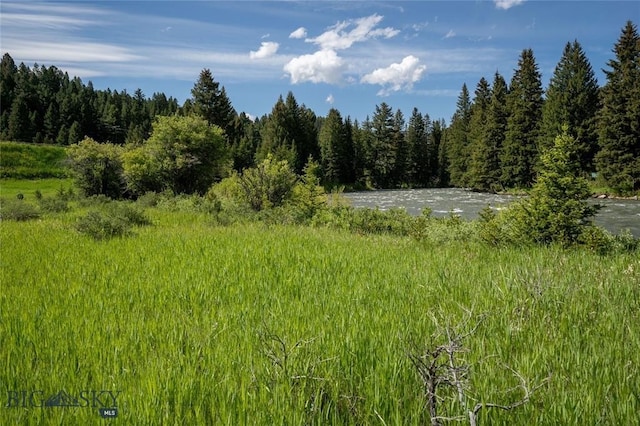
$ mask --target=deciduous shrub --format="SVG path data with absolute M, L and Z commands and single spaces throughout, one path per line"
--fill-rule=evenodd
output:
M 270 155 L 256 167 L 244 170 L 242 174 L 238 176 L 238 183 L 242 191 L 242 195 L 244 199 L 256 212 L 267 208 L 281 206 L 291 198 L 293 190 L 298 178 L 286 160 L 277 161 Z
M 122 156 L 123 148 L 110 143 L 99 143 L 90 138 L 86 138 L 78 144 L 69 146 L 68 150 L 69 160 L 69 165 L 75 177 L 77 185 L 85 196 L 102 195 L 115 199 L 122 198 L 126 189 L 123 174 Z
M 106 204 L 99 210 L 92 210 L 78 220 L 76 224 L 76 230 L 97 240 L 101 240 L 119 236 L 123 236 L 130 235 L 134 226 L 138 226 L 149 225 L 151 222 L 144 212 L 129 204 L 112 202 Z
M 25 221 L 40 218 L 40 213 L 36 207 L 23 199 L 0 199 L 0 220 L 4 220 Z

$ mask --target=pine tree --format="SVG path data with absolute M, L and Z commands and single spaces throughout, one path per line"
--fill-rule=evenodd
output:
M 531 49 L 525 49 L 522 53 L 510 85 L 507 103 L 510 113 L 507 124 L 507 129 L 501 157 L 502 171 L 502 182 L 504 186 L 525 188 L 531 186 L 535 178 L 535 168 L 538 156 L 537 145 L 541 120 L 543 99 L 543 92 L 540 73 Z
M 424 187 L 428 186 L 431 172 L 429 163 L 430 159 L 428 131 L 429 124 L 428 121 L 428 116 L 423 116 L 418 109 L 414 107 L 408 125 L 406 133 L 406 141 L 409 152 L 409 167 L 408 176 L 411 184 L 420 187 Z
M 272 109 L 271 113 L 266 119 L 261 132 L 261 142 L 256 153 L 256 163 L 259 163 L 266 159 L 270 154 L 274 157 L 273 160 L 277 161 L 286 160 L 291 165 L 295 163 L 297 156 L 295 144 L 290 126 L 292 122 L 289 117 L 289 111 L 281 95 Z
M 321 165 L 323 173 L 324 181 L 331 186 L 342 183 L 344 179 L 344 171 L 342 168 L 342 157 L 346 154 L 342 152 L 346 145 L 344 124 L 341 115 L 337 109 L 331 108 L 323 124 L 319 133 L 319 141 L 321 153 Z
M 480 190 L 486 190 L 490 189 L 490 185 L 487 181 L 488 158 L 490 150 L 487 137 L 488 123 L 487 121 L 491 99 L 491 89 L 487 80 L 483 76 L 478 83 L 474 95 L 469 130 L 470 157 L 469 168 L 466 180 L 472 188 Z
M 516 239 L 545 244 L 556 242 L 565 245 L 571 245 L 579 242 L 583 234 L 592 224 L 592 219 L 598 208 L 589 203 L 590 192 L 587 180 L 581 174 L 579 158 L 577 146 L 565 127 L 562 134 L 556 137 L 554 145 L 541 155 L 541 170 L 529 197 L 517 203 L 507 212 L 507 216 L 513 223 L 511 231 L 515 233 Z
M 388 188 L 391 184 L 392 172 L 394 170 L 396 154 L 396 148 L 394 142 L 394 118 L 392 108 L 383 101 L 380 105 L 376 105 L 376 109 L 371 124 L 371 128 L 372 136 L 370 150 L 370 156 L 371 176 L 376 187 Z
M 632 22 L 628 21 L 613 50 L 616 57 L 608 62 L 609 70 L 605 70 L 607 82 L 602 89 L 602 108 L 599 118 L 599 142 L 601 149 L 597 156 L 597 170 L 608 186 L 621 193 L 631 192 L 640 189 L 640 39 L 637 28 Z
M 32 142 L 31 141 L 33 134 L 31 127 L 29 108 L 25 95 L 20 95 L 15 98 L 13 103 L 11 106 L 11 112 L 8 119 L 8 139 L 14 141 Z
M 448 169 L 449 171 L 449 163 L 448 150 L 449 152 L 447 137 L 447 128 L 444 119 L 433 121 L 431 134 L 433 138 L 435 147 L 438 154 L 437 159 L 437 175 L 437 186 L 442 187 L 447 187 L 450 185 Z
M 394 161 L 394 167 L 392 173 L 392 181 L 395 186 L 400 186 L 408 183 L 408 178 L 407 174 L 409 157 L 409 152 L 405 138 L 405 122 L 404 117 L 400 109 L 397 109 L 394 115 L 393 124 L 393 130 L 392 141 L 396 155 Z
M 11 108 L 15 97 L 17 68 L 11 56 L 7 53 L 5 53 L 2 58 L 0 65 L 0 134 L 4 137 L 8 137 L 8 127 Z
M 582 172 L 591 172 L 595 171 L 594 162 L 594 157 L 598 149 L 596 121 L 596 115 L 599 109 L 598 86 L 591 66 L 581 46 L 577 41 L 566 44 L 562 57 L 556 67 L 547 90 L 545 102 L 543 107 L 541 135 L 539 142 L 539 151 L 542 153 L 552 146 L 557 135 L 561 133 L 564 125 L 568 126 L 568 133 L 575 139 Z
M 450 184 L 454 186 L 461 187 L 466 186 L 466 174 L 468 170 L 469 156 L 469 127 L 471 115 L 471 102 L 469 92 L 465 83 L 463 86 L 457 102 L 457 108 L 452 118 L 450 126 L 447 133 L 447 141 L 448 149 L 447 153 L 448 161 L 448 171 Z
M 497 71 L 492 86 L 492 94 L 487 117 L 487 123 L 485 137 L 486 142 L 484 146 L 485 151 L 482 155 L 485 162 L 481 171 L 482 179 L 490 190 L 496 190 L 500 187 L 501 171 L 500 156 L 505 138 L 509 111 L 507 105 L 508 88 L 505 80 Z
M 236 114 L 227 95 L 224 87 L 220 88 L 220 84 L 214 80 L 214 77 L 209 69 L 203 69 L 200 74 L 198 79 L 191 91 L 193 99 L 193 108 L 195 112 L 209 123 L 219 126 L 226 132 L 230 127 Z

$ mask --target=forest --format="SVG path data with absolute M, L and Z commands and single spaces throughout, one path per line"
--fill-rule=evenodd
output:
M 462 85 L 454 115 L 448 120 L 433 117 L 415 107 L 408 114 L 383 102 L 374 107 L 371 117 L 359 122 L 333 108 L 324 117 L 298 103 L 292 92 L 278 98 L 270 113 L 253 120 L 244 113 L 236 111 L 223 86 L 208 68 L 202 70 L 191 91 L 192 97 L 180 105 L 175 98 L 158 92 L 148 97 L 139 89 L 132 94 L 115 90 L 95 90 L 90 80 L 87 84 L 53 66 L 16 64 L 8 52 L 3 55 L 0 72 L 0 139 L 43 144 L 74 145 L 85 139 L 121 146 L 124 153 L 139 149 L 152 137 L 154 123 L 162 116 L 198 117 L 223 130 L 224 147 L 216 153 L 225 159 L 226 172 L 221 172 L 217 178 L 254 167 L 269 156 L 288 162 L 296 173 L 301 174 L 311 158 L 318 163 L 321 182 L 326 187 L 368 188 L 461 187 L 483 191 L 528 190 L 536 181 L 542 157 L 565 126 L 575 143 L 575 154 L 581 174 L 620 195 L 633 194 L 640 189 L 640 38 L 636 25 L 629 20 L 622 29 L 605 70 L 606 82 L 599 86 L 584 49 L 577 40 L 567 42 L 546 90 L 532 49 L 523 49 L 510 82 L 499 73 L 478 81 L 472 94 L 466 83 Z

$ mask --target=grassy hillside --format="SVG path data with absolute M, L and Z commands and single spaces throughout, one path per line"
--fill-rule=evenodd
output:
M 470 363 L 469 382 L 475 401 L 509 404 L 523 397 L 512 369 L 519 372 L 532 387 L 550 377 L 549 381 L 532 395 L 529 403 L 511 411 L 489 410 L 478 420 L 491 425 L 634 424 L 640 411 L 638 350 L 640 346 L 640 260 L 635 253 L 600 256 L 585 250 L 566 251 L 556 248 L 495 249 L 476 243 L 423 244 L 408 238 L 356 235 L 321 229 L 256 224 L 219 227 L 205 214 L 173 213 L 154 209 L 149 212 L 155 225 L 137 229 L 135 236 L 96 242 L 72 229 L 78 213 L 60 214 L 25 223 L 5 221 L 0 224 L 0 283 L 0 350 L 2 391 L 36 390 L 35 403 L 64 390 L 77 399 L 83 389 L 117 391 L 118 418 L 122 424 L 429 424 L 423 386 L 408 356 L 442 342 L 441 325 L 462 323 L 467 311 L 474 313 L 465 330 L 484 318 L 463 343 L 468 350 L 460 358 Z M 96 424 L 102 421 L 97 409 L 79 399 L 79 407 L 0 407 L 0 418 L 7 424 Z M 460 413 L 460 406 L 447 400 L 442 403 L 442 416 Z
M 66 153 L 64 147 L 49 145 L 40 145 L 12 142 L 0 142 L 0 178 L 30 179 L 51 178 L 63 178 L 68 176 L 68 172 L 63 163 L 66 157 Z

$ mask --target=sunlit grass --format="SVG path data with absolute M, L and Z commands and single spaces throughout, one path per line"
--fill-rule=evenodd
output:
M 423 402 L 422 386 L 407 356 L 408 351 L 430 344 L 435 321 L 456 323 L 470 310 L 486 318 L 468 341 L 471 384 L 478 401 L 505 402 L 520 395 L 505 392 L 519 383 L 506 366 L 515 369 L 534 384 L 551 375 L 549 383 L 534 394 L 530 403 L 511 412 L 493 412 L 482 418 L 484 424 L 633 424 L 640 409 L 638 398 L 640 331 L 640 259 L 626 254 L 601 257 L 584 250 L 566 251 L 555 248 L 491 249 L 476 243 L 423 244 L 407 238 L 355 235 L 323 229 L 257 225 L 218 227 L 204 214 L 149 211 L 154 226 L 136 229 L 134 236 L 97 242 L 73 230 L 73 213 L 25 223 L 0 223 L 0 350 L 2 391 L 39 389 L 51 394 L 60 390 L 105 389 L 118 391 L 119 421 L 125 424 L 382 424 L 423 424 L 429 421 Z M 0 414 L 5 424 L 92 424 L 102 422 L 95 408 L 7 408 L 4 400 Z
M 36 197 L 36 191 L 40 191 L 43 196 L 52 196 L 57 194 L 61 189 L 67 191 L 70 189 L 77 192 L 74 186 L 73 179 L 69 178 L 64 179 L 56 178 L 49 178 L 47 179 L 35 179 L 31 180 L 21 179 L 0 179 L 0 197 L 5 198 L 15 198 L 18 194 L 22 194 L 26 200 L 34 200 Z

